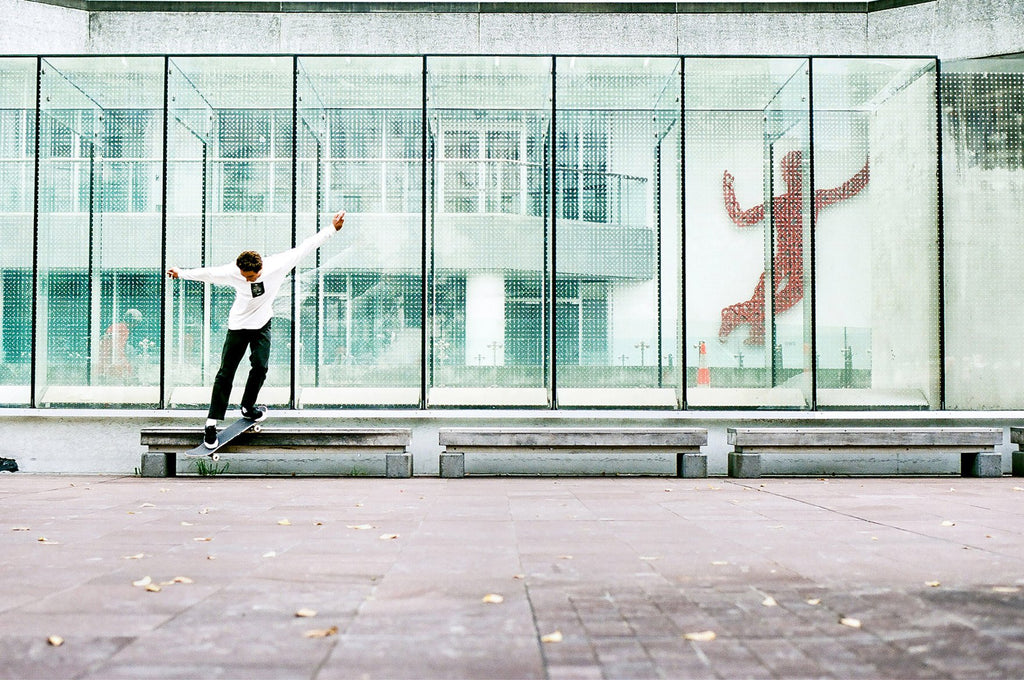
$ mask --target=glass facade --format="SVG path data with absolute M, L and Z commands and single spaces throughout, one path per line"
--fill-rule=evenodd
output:
M 414 56 L 220 56 L 108 57 L 0 57 L 0 400 L 0 406 L 205 407 L 217 367 L 233 290 L 163 276 L 166 269 L 230 264 L 243 249 L 269 255 L 291 248 L 347 210 L 343 232 L 301 262 L 274 304 L 271 369 L 260 399 L 276 408 L 408 407 L 911 409 L 1016 409 L 1024 406 L 1024 361 L 1016 349 L 1018 288 L 1009 275 L 1022 236 L 1024 59 L 1018 57 L 940 64 L 933 58 Z

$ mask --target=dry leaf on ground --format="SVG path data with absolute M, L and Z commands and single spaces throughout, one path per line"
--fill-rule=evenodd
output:
M 482 602 L 490 604 L 499 604 L 504 602 L 504 597 L 499 594 L 490 593 L 486 595 L 482 598 Z
M 338 633 L 338 626 L 331 626 L 330 628 L 320 629 L 313 629 L 306 631 L 303 635 L 307 638 L 323 638 L 335 635 Z
M 715 632 L 711 630 L 706 630 L 704 631 L 692 632 L 684 634 L 683 638 L 691 641 L 706 642 L 715 640 L 717 636 Z
M 61 646 L 64 642 L 63 638 L 59 636 L 54 635 L 48 637 L 47 640 L 48 644 L 52 646 L 57 647 Z
M 767 596 L 762 600 L 761 604 L 766 607 L 774 607 L 778 605 L 777 601 L 771 596 Z
M 146 576 L 141 579 L 132 582 L 132 585 L 138 587 L 144 587 L 152 583 L 152 580 L 150 576 Z
M 544 635 L 540 638 L 542 643 L 559 643 L 563 641 L 563 636 L 559 629 L 549 634 Z
M 398 538 L 400 536 L 397 534 L 383 534 L 379 536 L 380 541 L 381 540 L 393 540 Z
M 312 609 L 306 608 L 302 608 L 295 612 L 295 617 L 304 618 L 313 617 L 317 615 L 317 611 Z
M 855 618 L 849 617 L 842 617 L 838 620 L 840 624 L 848 627 L 859 629 L 862 625 L 860 620 Z
M 291 522 L 286 518 L 285 518 L 278 521 L 277 524 L 283 526 L 290 526 Z

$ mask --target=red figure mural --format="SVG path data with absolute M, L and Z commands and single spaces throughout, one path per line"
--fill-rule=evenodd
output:
M 772 199 L 772 209 L 775 225 L 775 238 L 773 258 L 774 282 L 774 311 L 776 315 L 789 309 L 803 298 L 802 210 L 803 196 L 801 167 L 802 153 L 799 149 L 785 154 L 781 161 L 781 172 L 787 192 Z M 722 308 L 719 340 L 724 342 L 736 327 L 745 323 L 750 324 L 750 333 L 744 344 L 763 345 L 765 329 L 765 273 L 762 273 L 752 296 L 749 300 Z M 864 167 L 855 175 L 838 187 L 815 191 L 813 205 L 815 221 L 822 208 L 852 197 L 861 191 L 869 181 L 869 163 L 865 162 Z M 765 218 L 764 204 L 745 210 L 740 209 L 733 187 L 734 177 L 726 170 L 723 175 L 723 194 L 725 207 L 732 221 L 739 227 L 753 226 Z

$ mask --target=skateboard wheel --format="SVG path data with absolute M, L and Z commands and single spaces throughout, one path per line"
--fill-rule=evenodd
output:
M 254 425 L 252 429 L 253 433 L 258 433 L 262 431 L 262 426 L 260 425 Z
M 217 453 L 213 453 L 212 455 L 211 453 L 211 459 L 214 461 L 219 461 L 220 457 L 221 456 Z

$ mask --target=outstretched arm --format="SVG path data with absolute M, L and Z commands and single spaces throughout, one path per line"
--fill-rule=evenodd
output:
M 753 225 L 761 221 L 764 217 L 764 208 L 763 204 L 757 206 L 745 211 L 741 209 L 735 195 L 733 186 L 734 178 L 727 170 L 723 175 L 723 195 L 725 207 L 731 219 L 736 225 L 741 227 Z
M 818 210 L 838 202 L 852 197 L 859 193 L 866 185 L 869 180 L 869 158 L 861 170 L 841 185 L 835 188 L 819 190 L 815 192 L 815 203 Z

